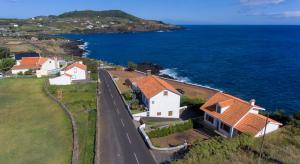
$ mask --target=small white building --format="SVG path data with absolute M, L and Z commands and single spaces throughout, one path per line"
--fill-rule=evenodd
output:
M 59 73 L 62 75 L 54 78 L 50 78 L 49 80 L 49 83 L 52 85 L 70 85 L 72 82 L 77 81 L 82 81 L 87 80 L 87 66 L 85 65 L 80 61 L 78 62 L 76 62 L 68 66 L 62 71 Z
M 30 70 L 31 70 L 36 73 L 37 77 L 48 76 L 50 72 L 59 68 L 59 65 L 56 59 L 52 59 L 43 57 L 22 57 L 22 59 L 21 60 L 17 62 L 17 64 L 12 67 L 12 74 L 17 74 L 21 72 L 24 73 Z
M 256 137 L 259 137 L 265 134 L 270 133 L 278 129 L 282 124 L 272 119 L 266 117 L 258 113 L 260 111 L 265 109 L 256 105 L 255 104 L 255 100 L 245 101 L 236 97 L 220 92 L 213 96 L 202 106 L 200 108 L 204 113 L 204 123 L 210 127 L 215 130 L 215 132 L 224 137 L 228 137 L 229 138 L 233 137 L 238 134 L 243 133 L 248 133 L 252 134 Z
M 135 78 L 129 79 L 130 83 L 131 81 L 132 89 L 139 94 L 142 101 L 145 106 L 148 110 L 146 115 L 144 116 L 153 117 L 175 118 L 179 118 L 180 114 L 180 98 L 181 94 L 172 86 L 165 81 L 156 76 L 148 74 L 146 77 Z

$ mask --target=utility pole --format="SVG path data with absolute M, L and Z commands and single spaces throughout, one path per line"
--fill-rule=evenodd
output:
M 260 164 L 261 163 L 262 153 L 264 142 L 266 133 L 267 125 L 268 125 L 269 113 L 267 115 L 267 119 L 266 119 L 264 131 L 261 144 L 260 146 L 259 155 L 258 164 Z

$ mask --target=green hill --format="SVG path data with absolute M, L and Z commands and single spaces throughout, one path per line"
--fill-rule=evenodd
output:
M 41 34 L 49 34 L 72 33 L 101 33 L 134 32 L 142 32 L 162 30 L 171 30 L 180 29 L 180 27 L 173 25 L 167 24 L 161 21 L 147 20 L 140 18 L 119 10 L 94 11 L 90 10 L 86 10 L 82 11 L 73 11 L 64 13 L 59 15 L 39 16 L 28 19 L 0 19 L 0 35 L 7 36 L 19 36 Z

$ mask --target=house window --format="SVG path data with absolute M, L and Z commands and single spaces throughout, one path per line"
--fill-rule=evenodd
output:
M 219 105 L 217 103 L 216 107 L 216 111 L 219 113 L 221 113 L 221 109 Z
M 168 111 L 168 116 L 172 116 L 173 115 L 173 111 Z
M 214 124 L 214 118 L 208 115 L 206 115 L 206 120 L 212 124 Z
M 152 101 L 152 104 L 155 104 L 155 101 Z
M 157 116 L 161 116 L 161 112 L 157 112 Z
M 227 125 L 223 123 L 221 123 L 220 128 L 228 133 L 230 133 L 230 127 Z
M 163 95 L 166 96 L 168 96 L 168 91 L 164 91 Z
M 74 73 L 77 73 L 77 68 L 75 66 L 74 71 Z

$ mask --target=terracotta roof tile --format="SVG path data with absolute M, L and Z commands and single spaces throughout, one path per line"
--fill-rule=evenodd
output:
M 199 108 L 208 114 L 212 116 L 221 120 L 227 124 L 231 126 L 233 126 L 244 116 L 249 112 L 252 107 L 250 103 L 241 99 L 235 97 L 221 92 L 218 92 L 213 96 L 202 106 Z M 216 109 L 216 104 L 218 104 L 218 103 L 222 105 L 226 105 L 230 104 L 229 108 L 225 110 L 222 114 L 217 112 Z
M 78 62 L 76 62 L 66 67 L 65 71 L 66 69 L 66 71 L 72 69 L 74 67 L 81 68 L 79 69 L 87 70 L 87 66 Z
M 141 90 L 146 97 L 148 99 L 149 99 L 164 90 L 168 90 L 177 94 L 180 94 L 175 88 L 165 81 L 154 75 L 149 76 L 136 78 L 129 79 L 132 83 L 136 83 L 137 87 Z
M 23 57 L 20 62 L 20 65 L 16 65 L 12 67 L 13 70 L 24 69 L 39 69 L 43 63 L 44 64 L 48 59 L 49 58 L 39 57 Z
M 267 119 L 268 118 L 264 116 L 259 114 L 249 113 L 234 127 L 241 132 L 247 132 L 255 135 L 256 134 L 262 130 L 265 126 Z M 276 121 L 269 118 L 268 119 L 268 123 L 271 122 L 277 124 L 282 125 L 282 124 Z

